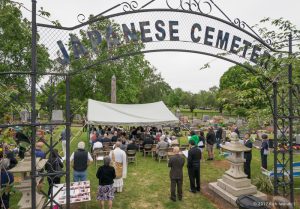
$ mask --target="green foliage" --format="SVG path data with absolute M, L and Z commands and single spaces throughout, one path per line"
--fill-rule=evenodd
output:
M 264 192 L 268 194 L 272 194 L 273 190 L 273 186 L 269 178 L 265 175 L 260 174 L 260 175 L 257 176 L 254 180 L 254 184 L 257 188 L 259 191 Z
M 89 98 L 106 102 L 110 102 L 111 94 L 111 79 L 114 74 L 116 76 L 117 94 L 117 103 L 143 103 L 154 102 L 162 100 L 168 102 L 168 95 L 172 89 L 163 79 L 156 69 L 150 66 L 149 62 L 145 59 L 143 54 L 139 54 L 132 56 L 123 57 L 121 56 L 130 52 L 138 52 L 144 47 L 142 43 L 135 43 L 131 42 L 127 43 L 124 39 L 119 25 L 109 20 L 105 19 L 91 24 L 87 29 L 80 31 L 80 37 L 78 37 L 89 52 L 87 56 L 82 57 L 78 60 L 74 59 L 74 54 L 70 55 L 72 61 L 70 69 L 77 73 L 71 77 L 70 89 L 71 107 L 71 112 L 74 114 L 78 113 L 82 114 L 86 113 L 87 99 Z M 65 104 L 65 80 L 55 80 L 52 87 L 50 79 L 48 83 L 44 84 L 41 89 L 38 96 L 38 100 L 41 105 L 41 109 L 49 114 L 53 108 L 64 108 Z M 87 30 L 97 30 L 102 34 L 106 34 L 107 26 L 111 26 L 122 44 L 108 49 L 107 40 L 103 40 L 101 44 L 97 46 L 97 51 L 93 50 L 87 35 Z M 57 94 L 56 98 L 49 103 L 48 96 L 52 93 Z M 120 56 L 121 58 L 107 62 L 102 62 L 116 56 Z M 66 71 L 63 66 L 59 66 L 53 70 Z M 68 44 L 70 48 L 72 44 Z
M 30 23 L 27 19 L 23 19 L 19 6 L 8 0 L 1 1 L 0 8 L 0 72 L 11 72 L 15 71 L 22 72 L 29 72 L 31 68 L 31 27 Z M 27 99 L 29 98 L 29 92 L 30 88 L 28 79 L 29 78 L 23 75 L 2 75 L 0 78 L 0 96 L 4 99 L 0 106 L 0 118 L 2 118 L 4 113 L 19 111 L 22 109 L 26 108 Z M 37 60 L 38 58 L 37 66 L 38 72 L 42 73 L 51 66 L 48 53 L 45 47 L 41 45 L 37 45 Z

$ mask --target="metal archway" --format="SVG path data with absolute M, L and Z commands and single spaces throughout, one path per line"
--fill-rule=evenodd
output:
M 257 65 L 261 56 L 268 56 L 274 52 L 280 52 L 272 47 L 270 40 L 264 40 L 245 22 L 237 18 L 232 21 L 212 0 L 204 1 L 181 0 L 175 1 L 165 0 L 165 8 L 155 7 L 155 3 L 160 0 L 150 0 L 141 5 L 136 1 L 122 2 L 84 22 L 85 18 L 83 14 L 77 15 L 81 23 L 73 27 L 66 27 L 36 23 L 36 0 L 32 0 L 32 68 L 30 72 L 8 72 L 0 74 L 28 75 L 31 79 L 31 120 L 29 124 L 17 124 L 31 127 L 32 132 L 31 139 L 31 163 L 32 208 L 36 208 L 36 179 L 41 176 L 49 176 L 59 174 L 46 174 L 37 172 L 35 157 L 36 127 L 40 125 L 65 125 L 67 142 L 66 159 L 66 171 L 60 174 L 66 175 L 66 194 L 67 198 L 66 207 L 70 209 L 70 119 L 71 115 L 70 108 L 70 79 L 72 75 L 88 70 L 92 66 L 118 59 L 142 53 L 167 52 L 181 52 L 194 53 L 216 57 L 244 67 L 252 73 L 257 73 L 252 66 Z M 79 69 L 62 73 L 58 72 L 43 73 L 43 75 L 50 75 L 54 77 L 63 77 L 66 82 L 66 105 L 65 109 L 66 121 L 59 123 L 37 123 L 36 104 L 36 94 L 37 76 L 41 75 L 37 70 L 37 42 L 44 45 L 49 51 L 50 59 L 66 67 L 76 59 L 85 59 L 88 54 L 98 53 L 97 46 L 102 43 L 104 35 L 109 48 L 120 47 L 129 43 L 145 45 L 143 49 L 139 48 L 135 51 L 126 52 L 122 54 L 113 54 L 101 60 L 89 60 L 88 64 Z M 293 103 L 294 90 L 292 76 L 292 67 L 290 64 L 287 90 L 279 94 L 276 81 L 266 80 L 273 84 L 274 93 L 268 97 L 270 101 L 274 120 L 274 170 L 275 174 L 274 195 L 281 191 L 285 194 L 289 194 L 291 202 L 294 203 L 294 188 L 292 164 L 293 160 L 293 151 L 290 145 L 288 157 L 277 152 L 278 143 L 294 143 L 292 134 L 287 134 L 285 122 L 288 124 L 289 132 L 293 133 L 293 120 L 300 119 L 300 115 L 295 115 Z M 119 39 L 114 27 L 109 26 L 101 31 L 88 29 L 90 25 L 113 19 L 119 26 L 118 32 L 123 32 L 123 37 Z M 86 31 L 85 38 L 89 37 L 89 48 L 78 38 L 80 30 Z M 277 163 L 283 164 L 283 177 L 277 177 Z M 288 52 L 281 52 L 287 56 L 292 55 L 292 36 L 289 42 L 290 48 Z M 284 100 L 278 104 L 278 98 L 282 98 L 284 94 L 288 94 L 289 101 Z M 53 199 L 55 194 L 49 196 L 49 204 L 57 204 Z M 67 51 L 66 43 L 70 43 L 71 52 Z M 16 125 L 2 124 L 0 127 L 11 127 Z M 50 143 L 49 151 L 57 145 Z M 284 179 L 285 174 L 290 175 L 289 180 Z M 281 137 L 277 138 L 277 132 L 281 132 Z M 261 83 L 262 88 L 266 88 L 265 84 Z M 211 15 L 214 12 L 221 15 Z M 39 41 L 36 39 L 39 33 Z

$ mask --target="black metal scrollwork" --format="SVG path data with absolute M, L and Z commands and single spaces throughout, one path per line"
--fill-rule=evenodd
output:
M 251 32 L 258 38 L 262 41 L 269 45 L 273 44 L 271 43 L 273 42 L 269 39 L 265 40 L 258 34 L 257 33 L 257 32 L 253 30 L 253 28 L 249 26 L 246 22 L 242 21 L 238 18 L 236 18 L 233 23 L 239 27 L 240 28 L 250 30 L 250 32 Z
M 78 14 L 77 17 L 78 22 L 81 23 L 85 22 L 86 18 L 84 14 Z
M 129 2 L 122 2 L 121 5 L 123 5 L 123 11 L 125 12 L 138 10 L 139 6 L 138 2 L 136 1 L 133 1 Z
M 174 0 L 166 0 L 166 4 L 169 9 L 174 9 L 178 10 L 179 9 L 187 11 L 199 12 L 205 14 L 210 14 L 212 10 L 212 6 L 210 2 L 205 0 L 178 0 L 176 1 L 177 5 L 177 7 L 173 6 L 174 4 Z M 173 2 L 172 4 L 169 2 Z
M 234 19 L 234 24 L 243 29 L 245 29 L 246 24 L 247 25 L 243 20 L 242 22 L 239 18 L 235 18 L 237 19 Z

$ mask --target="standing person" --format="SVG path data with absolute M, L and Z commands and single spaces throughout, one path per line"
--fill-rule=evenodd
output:
M 240 137 L 240 133 L 238 128 L 235 124 L 234 129 L 233 133 L 234 131 L 238 136 L 239 139 Z
M 216 137 L 214 132 L 213 127 L 209 127 L 209 128 L 206 138 L 207 146 L 208 156 L 208 160 L 213 160 L 214 158 L 214 154 L 213 147 L 216 141 Z
M 111 159 L 107 156 L 105 157 L 104 158 L 104 165 L 98 168 L 98 170 L 96 176 L 99 180 L 99 184 L 97 196 L 97 200 L 100 201 L 100 207 L 103 209 L 104 209 L 104 201 L 108 201 L 108 208 L 111 209 L 114 197 L 114 190 L 113 186 L 114 180 L 116 177 L 116 175 L 114 167 L 110 166 Z
M 246 133 L 244 137 L 244 145 L 249 148 L 251 149 L 250 151 L 245 151 L 244 153 L 244 157 L 246 161 L 244 163 L 244 171 L 247 176 L 247 178 L 251 179 L 251 166 L 252 154 L 252 150 L 253 145 L 251 140 L 250 138 L 250 134 L 248 133 Z
M 115 149 L 111 151 L 109 155 L 113 162 L 114 168 L 115 168 L 116 176 L 114 180 L 114 184 L 113 185 L 117 192 L 122 192 L 123 188 L 123 178 L 126 178 L 127 176 L 127 165 L 126 161 L 127 161 L 126 153 L 122 150 L 120 148 L 121 144 L 120 142 L 116 142 L 115 147 Z
M 170 159 L 168 163 L 168 167 L 172 168 L 170 169 L 171 191 L 171 196 L 170 198 L 172 201 L 176 201 L 176 187 L 177 185 L 177 190 L 178 200 L 182 201 L 182 193 L 183 175 L 183 170 L 184 162 L 185 164 L 184 158 L 179 155 L 179 147 L 174 147 L 173 151 L 175 155 L 172 157 Z
M 201 151 L 201 159 L 205 159 L 203 157 L 203 153 L 205 146 L 205 139 L 204 132 L 202 131 L 200 131 L 199 137 L 199 141 L 198 146 Z
M 188 152 L 188 163 L 187 163 L 189 179 L 190 181 L 190 192 L 195 193 L 198 191 L 200 192 L 200 166 L 201 154 L 201 150 L 196 146 L 194 141 L 192 140 L 189 141 L 189 142 L 191 146 L 190 150 Z M 196 186 L 195 184 L 196 182 Z
M 195 143 L 195 145 L 198 145 L 199 141 L 199 137 L 200 136 L 196 135 L 195 131 L 191 131 L 190 133 L 191 139 L 190 137 L 189 141 L 193 140 Z
M 260 149 L 261 159 L 262 167 L 265 169 L 267 169 L 267 157 L 269 153 L 268 135 L 264 134 L 262 136 L 263 141 Z
M 89 163 L 93 162 L 93 159 L 90 153 L 85 150 L 85 143 L 81 141 L 81 142 L 78 143 L 78 147 L 77 151 L 73 152 L 70 158 L 70 162 L 72 162 L 72 165 L 74 170 L 73 174 L 73 178 L 74 182 L 82 181 L 86 181 L 87 179 L 87 168 Z
M 66 129 L 64 129 L 61 133 L 62 148 L 64 156 L 62 158 L 64 161 L 66 157 Z
M 222 141 L 222 134 L 223 130 L 222 127 L 219 127 L 216 133 L 216 147 L 220 152 L 220 147 L 221 149 L 220 145 Z
M 2 194 L 0 204 L 0 208 L 2 208 L 9 209 L 10 195 L 10 187 L 11 189 L 13 182 L 14 184 L 14 177 L 12 173 L 7 170 L 9 167 L 10 162 L 9 159 L 5 158 L 4 157 L 1 161 L 0 165 L 1 169 L 1 188 L 2 188 L 4 192 Z
M 47 162 L 45 166 L 45 170 L 49 173 L 52 174 L 56 172 L 62 171 L 63 165 L 62 160 L 58 153 L 58 151 L 54 149 L 49 155 L 48 161 Z M 48 177 L 47 178 L 49 186 L 48 192 L 48 196 L 50 196 L 53 186 L 53 184 L 60 184 L 60 175 L 55 175 L 55 174 Z

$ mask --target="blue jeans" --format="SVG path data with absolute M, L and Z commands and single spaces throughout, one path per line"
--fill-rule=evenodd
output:
M 74 169 L 73 176 L 73 180 L 74 182 L 85 181 L 87 180 L 87 170 L 83 171 L 75 171 Z

